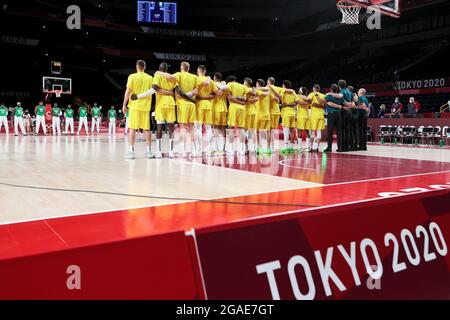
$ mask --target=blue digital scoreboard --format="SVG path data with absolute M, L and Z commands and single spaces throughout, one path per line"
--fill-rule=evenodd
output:
M 177 23 L 177 3 L 173 2 L 142 1 L 138 1 L 137 16 L 138 22 L 143 23 L 169 24 L 173 25 Z

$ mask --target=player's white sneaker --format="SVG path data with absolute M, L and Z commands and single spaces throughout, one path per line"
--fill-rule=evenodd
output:
M 171 151 L 170 153 L 169 151 L 168 157 L 171 159 L 175 158 L 175 155 L 173 151 Z
M 161 159 L 162 157 L 162 153 L 161 152 L 157 152 L 155 156 L 156 159 Z
M 127 157 L 127 159 L 131 159 L 129 160 L 135 159 L 135 153 L 130 151 L 129 150 Z
M 155 157 L 155 155 L 150 151 L 151 152 L 146 152 L 145 155 L 147 159 L 154 159 Z

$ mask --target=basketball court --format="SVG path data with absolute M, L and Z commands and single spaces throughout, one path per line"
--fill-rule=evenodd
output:
M 134 160 L 126 159 L 131 143 L 117 121 L 117 135 L 108 134 L 107 126 L 100 116 L 101 128 L 99 135 L 92 132 L 89 119 L 88 134 L 34 135 L 0 134 L 0 279 L 2 299 L 244 299 L 450 299 L 450 262 L 447 247 L 450 243 L 450 150 L 447 133 L 449 120 L 446 101 L 441 101 L 439 132 L 430 131 L 428 143 L 397 143 L 397 139 L 408 137 L 398 129 L 409 125 L 396 126 L 398 135 L 386 142 L 382 133 L 376 133 L 373 121 L 370 134 L 375 136 L 364 151 L 326 153 L 325 137 L 316 152 L 282 153 L 283 131 L 280 124 L 270 155 L 251 151 L 245 154 L 169 158 L 169 135 L 163 134 L 163 159 L 147 159 L 144 139 L 138 135 Z M 82 93 L 80 79 L 101 87 L 97 79 L 87 79 L 65 73 L 64 55 L 52 57 L 50 72 L 33 79 L 39 95 L 2 94 L 0 101 L 30 100 L 27 107 L 34 115 L 34 105 L 42 98 L 46 105 L 45 118 L 50 129 L 53 104 L 89 109 L 103 92 Z M 406 15 L 428 4 L 402 4 L 400 0 L 349 1 L 333 1 L 331 6 L 338 19 L 319 25 L 316 31 L 364 26 L 372 14 L 381 14 L 381 22 L 392 26 Z M 164 8 L 144 0 L 138 7 L 138 21 L 143 24 L 151 11 L 155 21 L 142 25 L 151 29 L 169 19 L 172 28 L 178 23 L 176 3 Z M 343 279 L 341 287 L 336 279 L 331 289 L 319 284 L 322 274 L 320 253 L 330 268 L 332 255 L 336 272 Z M 344 254 L 336 258 L 332 253 L 354 244 L 361 245 L 361 253 L 352 266 Z M 70 270 L 82 270 L 84 289 L 65 287 Z M 397 242 L 401 238 L 400 260 L 409 261 L 403 270 L 395 269 L 395 249 L 389 247 L 389 241 Z M 376 273 L 385 270 L 383 291 L 364 288 L 366 281 L 378 279 Z M 187 55 L 168 56 L 173 71 L 181 60 L 198 59 L 193 61 L 207 64 L 202 57 Z M 233 29 L 227 34 L 217 33 L 219 39 L 230 37 L 242 48 L 239 38 L 249 33 L 239 34 L 233 21 Z M 98 68 L 104 80 L 123 93 L 122 88 L 103 66 Z M 168 38 L 176 32 L 169 28 L 141 32 Z M 381 99 L 375 84 L 367 83 L 369 100 Z M 405 96 L 423 93 L 424 87 L 403 92 L 396 90 L 393 94 Z M 429 240 L 421 240 L 425 237 L 434 243 L 430 249 L 435 258 L 421 255 Z M 175 151 L 180 153 L 180 130 L 177 124 L 174 137 Z M 426 94 L 447 94 L 447 88 L 427 88 Z M 184 31 L 177 38 L 180 46 L 193 35 Z M 122 96 L 115 95 L 110 104 L 120 110 Z M 99 46 L 95 49 L 114 56 L 116 49 Z M 293 281 L 296 265 L 302 265 L 304 273 Z M 251 65 L 242 74 L 266 72 Z M 413 288 L 407 281 L 418 278 L 426 279 Z M 431 127 L 427 121 L 433 116 L 430 110 L 421 127 Z M 280 68 L 281 72 L 292 76 L 296 69 Z M 208 143 L 207 134 L 201 130 L 204 149 Z M 107 281 L 112 275 L 118 279 L 114 286 Z M 386 102 L 395 96 L 386 89 Z M 102 113 L 104 118 L 109 107 L 105 101 Z M 232 149 L 240 143 L 237 132 Z M 82 32 L 86 42 L 91 30 Z M 108 58 L 101 58 L 99 64 L 108 64 Z M 210 69 L 219 69 L 222 61 Z M 374 255 L 367 254 L 367 248 L 371 248 Z M 275 280 L 273 270 L 280 270 Z M 31 12 L 20 14 L 31 18 Z M 90 27 L 99 27 L 90 20 Z M 295 84 L 307 83 L 304 79 Z

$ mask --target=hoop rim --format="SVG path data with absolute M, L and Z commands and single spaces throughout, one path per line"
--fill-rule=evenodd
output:
M 344 1 L 338 1 L 336 4 L 337 7 L 340 8 L 358 8 L 356 7 L 362 8 L 362 6 L 348 2 Z

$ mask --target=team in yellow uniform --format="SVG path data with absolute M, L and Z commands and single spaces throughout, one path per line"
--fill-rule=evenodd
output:
M 156 92 L 155 117 L 158 125 L 157 140 L 157 158 L 162 157 L 162 128 L 166 123 L 169 127 L 169 157 L 173 157 L 173 126 L 177 120 L 180 127 L 180 138 L 181 155 L 186 156 L 186 130 L 190 130 L 194 144 L 191 148 L 193 156 L 202 154 L 202 125 L 206 129 L 208 144 L 208 155 L 217 152 L 221 155 L 225 149 L 225 127 L 229 127 L 227 154 L 233 154 L 237 151 L 239 155 L 246 155 L 246 139 L 252 140 L 254 148 L 249 150 L 256 150 L 257 146 L 259 152 L 270 153 L 272 148 L 275 135 L 281 121 L 284 133 L 285 150 L 293 149 L 294 138 L 296 128 L 297 132 L 299 150 L 310 151 L 310 131 L 314 137 L 313 150 L 317 150 L 321 139 L 321 130 L 325 129 L 324 113 L 325 95 L 320 93 L 320 87 L 314 86 L 313 92 L 309 94 L 307 88 L 301 87 L 297 95 L 291 88 L 292 84 L 287 80 L 283 82 L 283 87 L 276 87 L 274 78 L 269 78 L 266 85 L 263 79 L 258 79 L 255 88 L 252 79 L 246 78 L 243 84 L 237 83 L 235 76 L 230 76 L 225 84 L 220 73 L 216 73 L 213 80 L 206 76 L 206 66 L 198 66 L 197 75 L 189 73 L 189 63 L 183 62 L 179 71 L 173 75 L 167 74 L 167 64 L 163 62 L 153 78 L 141 71 L 129 77 L 127 85 L 129 95 L 127 102 L 130 114 L 130 129 L 150 130 L 149 112 L 152 99 L 151 95 Z M 235 129 L 239 135 L 238 151 L 234 142 Z M 306 133 L 306 149 L 302 145 L 302 137 Z M 190 128 L 195 122 L 195 130 Z

